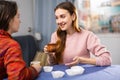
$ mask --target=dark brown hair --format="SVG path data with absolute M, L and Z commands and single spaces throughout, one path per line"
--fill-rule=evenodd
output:
M 8 1 L 2 0 L 0 2 L 0 29 L 2 29 L 6 31 L 10 28 L 8 27 L 9 25 L 10 20 L 13 19 L 17 12 L 18 7 L 17 6 L 16 2 L 12 1 Z
M 66 38 L 66 33 L 67 35 L 66 31 L 62 31 L 58 26 L 57 33 L 58 39 L 56 43 L 57 43 L 58 47 L 57 51 L 56 49 L 56 55 L 55 53 L 57 63 L 61 62 L 62 58 L 62 54 L 65 48 Z M 58 9 L 63 9 L 67 10 L 70 14 L 71 15 L 75 14 L 75 19 L 72 24 L 73 28 L 78 32 L 80 32 L 80 29 L 78 25 L 78 21 L 77 12 L 75 7 L 72 3 L 67 1 L 68 2 L 63 2 L 56 6 L 56 9 L 55 7 L 54 12 Z

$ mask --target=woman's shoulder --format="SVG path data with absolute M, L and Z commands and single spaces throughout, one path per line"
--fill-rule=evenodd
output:
M 15 40 L 12 38 L 10 38 L 6 40 L 6 43 L 9 43 L 7 45 L 11 47 L 12 46 L 17 46 L 15 47 L 19 46 L 19 43 Z
M 57 35 L 57 32 L 56 31 L 51 34 L 53 35 Z
M 57 31 L 53 32 L 51 36 L 53 37 L 57 37 L 57 32 L 55 32 Z
M 85 29 L 81 28 L 81 30 L 80 34 L 83 35 L 88 35 L 95 34 L 93 32 Z
M 81 35 L 91 38 L 98 38 L 98 36 L 93 32 L 88 30 L 82 29 L 81 32 L 82 34 Z

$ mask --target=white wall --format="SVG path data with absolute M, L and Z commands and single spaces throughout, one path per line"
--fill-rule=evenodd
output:
M 14 36 L 22 35 L 33 34 L 34 27 L 33 23 L 34 25 L 33 20 L 33 0 L 12 0 L 17 2 L 20 13 L 21 22 L 20 27 L 18 32 L 13 34 L 13 36 L 16 35 Z M 30 33 L 28 32 L 29 26 L 32 30 L 32 32 Z
M 114 34 L 97 34 L 97 35 L 101 40 L 101 41 L 105 46 L 106 44 L 107 49 L 111 52 L 112 62 L 113 60 L 112 64 L 120 64 L 120 34 L 116 34 L 118 33 Z

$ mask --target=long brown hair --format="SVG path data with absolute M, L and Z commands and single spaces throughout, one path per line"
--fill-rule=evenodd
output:
M 1 0 L 0 3 L 0 29 L 2 29 L 6 31 L 8 30 L 9 23 L 11 19 L 13 19 L 17 12 L 17 8 L 18 9 L 17 5 L 15 1 L 9 1 Z
M 55 53 L 57 63 L 61 62 L 62 60 L 62 54 L 65 48 L 66 38 L 67 32 L 66 31 L 62 31 L 58 26 L 57 33 L 58 39 L 56 43 L 57 43 L 58 46 L 56 47 L 58 47 L 56 51 L 56 55 Z M 63 2 L 56 6 L 56 9 L 55 7 L 54 12 L 58 9 L 63 9 L 67 10 L 70 14 L 71 15 L 75 14 L 75 19 L 72 24 L 73 28 L 78 32 L 80 32 L 80 27 L 79 29 L 78 23 L 77 12 L 75 7 L 72 3 L 67 1 L 68 2 Z

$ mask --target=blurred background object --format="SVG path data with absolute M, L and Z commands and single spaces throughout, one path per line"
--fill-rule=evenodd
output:
M 96 33 L 120 33 L 120 0 L 75 0 L 74 4 L 75 4 L 78 10 L 78 12 L 79 18 L 82 20 L 79 20 L 79 24 L 82 25 L 85 29 L 90 30 Z M 85 23 L 83 23 L 81 24 L 81 21 Z

